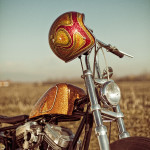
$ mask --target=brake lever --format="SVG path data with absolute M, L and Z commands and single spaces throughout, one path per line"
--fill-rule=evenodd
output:
M 133 56 L 118 50 L 117 48 L 112 46 L 109 44 L 105 44 L 105 43 L 98 40 L 97 39 L 98 44 L 102 47 L 104 47 L 107 51 L 112 53 L 116 55 L 121 58 L 125 55 L 126 56 L 133 58 Z
M 120 51 L 122 54 L 131 58 L 133 58 L 133 56 L 121 51 Z
M 113 53 L 121 58 L 125 55 L 126 56 L 133 58 L 133 56 L 119 50 L 115 47 L 113 47 L 109 44 L 107 49 L 108 51 Z

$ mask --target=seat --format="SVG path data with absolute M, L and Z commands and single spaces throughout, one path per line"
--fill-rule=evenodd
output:
M 14 124 L 25 121 L 25 120 L 29 118 L 29 116 L 27 115 L 22 115 L 10 117 L 6 116 L 1 116 L 0 114 L 0 123 L 3 123 Z

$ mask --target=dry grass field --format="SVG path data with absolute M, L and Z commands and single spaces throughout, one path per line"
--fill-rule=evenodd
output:
M 120 102 L 120 106 L 122 111 L 124 114 L 124 120 L 126 127 L 127 131 L 129 132 L 131 136 L 141 136 L 150 137 L 150 85 L 150 81 L 148 82 L 144 81 L 146 82 L 118 82 L 119 85 L 122 93 L 122 98 Z M 53 84 L 49 85 L 44 85 L 25 83 L 27 84 L 12 84 L 8 87 L 1 87 L 0 90 L 0 115 L 6 115 L 11 116 L 23 114 L 29 114 L 32 108 L 35 103 L 42 95 L 48 88 L 53 86 Z M 99 149 L 98 146 L 97 139 L 95 135 L 93 129 L 93 131 L 90 144 L 90 149 L 93 150 Z M 118 139 L 116 124 L 117 123 L 113 122 L 111 132 L 112 132 L 111 137 L 111 142 L 112 142 Z M 79 124 L 79 122 L 71 123 L 73 122 L 69 123 L 64 123 L 60 124 L 71 128 L 75 133 L 75 131 Z M 84 86 L 83 85 L 75 84 L 78 86 L 84 88 Z M 106 124 L 108 127 L 109 130 L 109 126 Z

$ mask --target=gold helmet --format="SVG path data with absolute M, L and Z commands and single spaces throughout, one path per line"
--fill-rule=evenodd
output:
M 84 24 L 84 14 L 83 14 L 76 12 L 67 12 L 58 17 L 54 22 L 51 27 L 49 33 L 49 43 L 51 48 L 56 55 L 61 59 L 66 62 L 70 61 L 81 55 L 86 52 L 91 48 L 93 47 L 95 43 L 95 39 L 91 32 L 88 29 Z

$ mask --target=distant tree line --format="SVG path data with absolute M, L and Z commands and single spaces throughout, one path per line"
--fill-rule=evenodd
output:
M 134 75 L 122 77 L 116 80 L 119 81 L 150 81 L 150 73 L 143 73 L 145 74 L 135 75 Z

